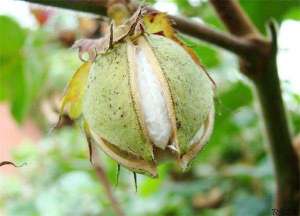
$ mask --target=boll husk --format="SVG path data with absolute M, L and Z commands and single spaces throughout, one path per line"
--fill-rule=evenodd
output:
M 176 160 L 184 170 L 203 147 L 212 132 L 214 117 L 213 84 L 202 67 L 197 64 L 186 50 L 173 40 L 159 35 L 142 33 L 134 37 L 123 37 L 100 54 L 95 59 L 88 74 L 84 90 L 84 95 L 81 99 L 82 114 L 87 130 L 87 135 L 108 155 L 122 165 L 135 172 L 146 174 L 154 177 L 158 174 L 156 169 L 159 163 L 165 159 Z

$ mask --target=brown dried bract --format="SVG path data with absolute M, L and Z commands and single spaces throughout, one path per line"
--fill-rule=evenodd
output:
M 79 58 L 83 61 L 87 61 L 83 59 L 83 53 L 88 53 L 90 61 L 95 61 L 97 55 L 105 52 L 115 44 L 123 40 L 128 36 L 132 36 L 136 35 L 141 34 L 143 30 L 142 23 L 142 18 L 145 13 L 144 7 L 139 7 L 135 13 L 122 25 L 116 27 L 112 21 L 111 25 L 110 30 L 105 36 L 98 39 L 80 39 L 74 43 L 73 48 L 79 48 Z

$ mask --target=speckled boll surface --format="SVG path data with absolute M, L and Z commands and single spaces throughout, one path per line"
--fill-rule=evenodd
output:
M 126 43 L 121 43 L 114 46 L 115 47 L 104 54 L 99 56 L 90 73 L 84 100 L 83 109 L 84 117 L 88 123 L 92 131 L 103 138 L 105 140 L 124 151 L 132 154 L 146 160 L 152 160 L 152 149 L 150 143 L 148 143 L 142 131 L 135 108 L 131 92 L 129 66 L 127 56 L 127 47 Z
M 181 155 L 187 152 L 189 148 L 190 142 L 206 119 L 213 105 L 213 91 L 211 82 L 205 73 L 192 59 L 184 49 L 174 42 L 164 37 L 155 35 L 149 35 L 147 38 L 159 62 L 168 84 L 172 98 L 175 111 L 177 132 Z

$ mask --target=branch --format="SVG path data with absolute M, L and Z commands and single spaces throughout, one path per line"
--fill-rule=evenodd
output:
M 94 165 L 94 168 L 99 179 L 99 180 L 103 186 L 106 194 L 107 194 L 109 200 L 110 200 L 112 207 L 112 208 L 115 212 L 117 216 L 125 216 L 125 215 L 119 204 L 118 200 L 117 200 L 112 191 L 112 187 L 110 182 L 109 182 L 108 178 L 104 169 L 101 165 L 97 164 L 98 165 Z
M 191 20 L 182 17 L 174 16 L 170 16 L 171 19 L 175 21 L 174 27 L 183 33 L 188 35 L 202 40 L 225 49 L 242 57 L 246 56 L 253 52 L 255 48 L 253 43 L 247 40 L 230 35 L 213 29 L 207 26 Z
M 239 36 L 243 36 L 251 34 L 259 35 L 259 33 L 256 28 L 245 13 L 244 12 L 236 0 L 211 0 L 211 3 L 214 7 L 217 13 L 223 22 L 232 34 Z
M 240 56 L 246 56 L 253 52 L 254 48 L 253 43 L 215 30 L 205 25 L 181 17 L 175 16 L 170 16 L 171 19 L 175 21 L 175 28 L 183 33 L 204 41 L 208 42 L 225 49 Z M 22 0 L 22 1 L 41 4 L 44 5 L 53 6 L 62 8 L 75 10 L 92 13 L 100 15 L 106 15 L 106 7 L 109 0 L 70 0 L 66 1 L 62 0 Z M 147 7 L 148 10 L 153 11 L 155 10 L 153 8 Z M 137 8 L 138 4 L 133 4 L 132 7 Z
M 104 169 L 101 164 L 100 157 L 98 151 L 98 150 L 94 144 L 89 143 L 90 153 L 90 159 L 94 168 L 96 172 L 96 174 L 103 187 L 106 194 L 111 204 L 112 208 L 117 216 L 123 216 L 125 215 L 122 209 L 121 208 L 119 201 L 116 198 L 113 193 L 111 184 L 108 179 L 107 175 Z
M 74 10 L 91 13 L 97 14 L 106 15 L 106 8 L 108 0 L 21 0 L 26 2 L 35 3 L 47 6 L 53 6 L 61 8 Z
M 277 183 L 277 188 L 276 207 L 279 209 L 292 211 L 294 215 L 299 215 L 300 193 L 300 182 L 299 163 L 295 149 L 293 148 L 291 134 L 288 126 L 288 122 L 281 93 L 280 82 L 278 75 L 276 59 L 277 53 L 277 45 L 276 30 L 273 22 L 269 26 L 272 36 L 272 52 L 266 69 L 259 79 L 255 81 L 257 92 L 261 106 L 265 126 L 273 158 Z
M 269 24 L 269 28 L 271 35 L 271 42 L 265 40 L 257 30 L 236 1 L 232 0 L 210 0 L 216 11 L 231 33 L 237 36 L 243 37 L 247 36 L 251 40 L 257 44 L 256 49 L 256 55 L 251 55 L 240 60 L 243 73 L 253 80 L 257 93 L 268 140 L 273 158 L 277 186 L 276 203 L 276 207 L 280 215 L 287 211 L 294 215 L 299 215 L 300 207 L 300 175 L 299 162 L 295 151 L 292 146 L 292 141 L 284 106 L 278 74 L 276 61 L 277 51 L 277 37 L 274 23 Z M 248 36 L 252 34 L 252 39 Z

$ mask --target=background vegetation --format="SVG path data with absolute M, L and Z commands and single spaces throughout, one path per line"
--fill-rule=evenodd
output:
M 61 96 L 65 85 L 80 63 L 76 52 L 69 48 L 76 38 L 100 36 L 101 32 L 97 31 L 98 27 L 105 25 L 102 21 L 83 14 L 78 14 L 61 10 L 53 10 L 36 8 L 31 10 L 39 24 L 36 28 L 26 29 L 11 17 L 0 15 L 0 100 L 10 104 L 11 114 L 19 125 L 29 118 L 35 121 L 43 132 L 43 138 L 37 143 L 26 141 L 12 152 L 14 160 L 17 164 L 27 162 L 26 166 L 17 169 L 18 175 L 5 175 L 0 172 L 0 206 L 4 215 L 18 216 L 101 215 L 113 215 L 110 203 L 89 162 L 87 145 L 80 126 L 65 117 L 63 125 L 59 129 L 48 133 L 57 119 L 58 100 Z M 216 121 L 213 135 L 209 142 L 197 158 L 188 172 L 182 173 L 171 162 L 160 166 L 160 178 L 152 179 L 138 175 L 138 192 L 135 193 L 133 175 L 128 171 L 122 168 L 118 185 L 113 191 L 127 215 L 147 215 L 175 216 L 206 215 L 210 216 L 227 215 L 252 216 L 271 215 L 274 198 L 275 184 L 272 164 L 261 128 L 261 119 L 256 110 L 256 100 L 250 82 L 237 72 L 237 61 L 232 55 L 225 51 L 185 35 L 181 35 L 188 46 L 192 47 L 217 83 L 216 110 Z M 239 0 L 242 6 L 260 30 L 265 33 L 265 23 L 272 17 L 281 23 L 289 19 L 300 20 L 300 1 L 256 0 Z M 207 1 L 199 1 L 173 0 L 180 14 L 193 18 L 200 18 L 206 24 L 221 30 L 225 29 Z M 282 84 L 285 103 L 294 135 L 300 134 L 300 93 L 292 89 L 288 81 Z M 117 164 L 102 153 L 103 163 L 112 185 L 116 183 Z M 151 0 L 152 5 L 157 1 Z

